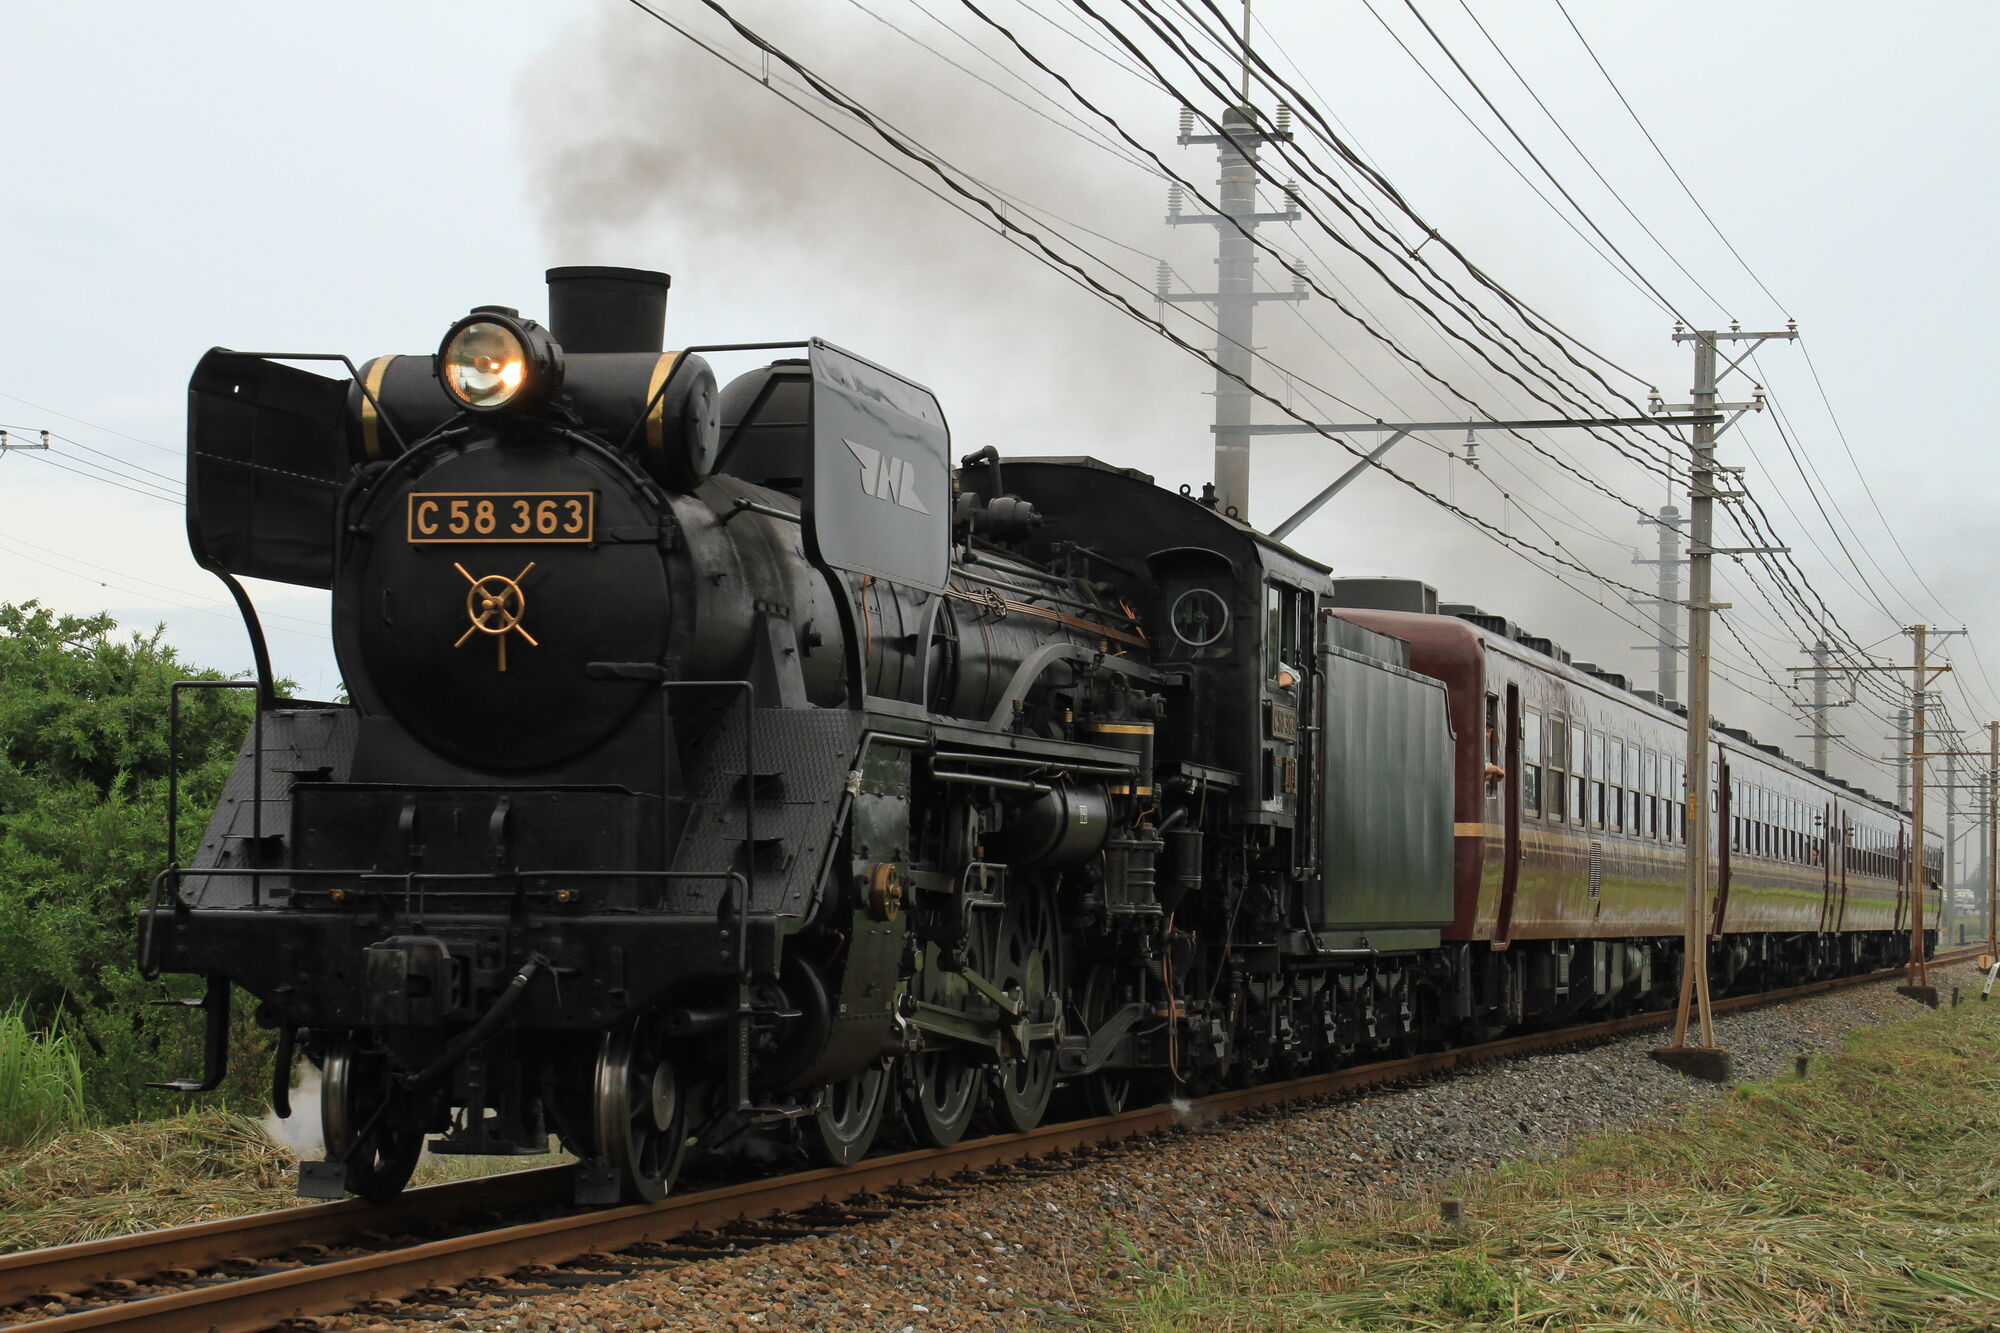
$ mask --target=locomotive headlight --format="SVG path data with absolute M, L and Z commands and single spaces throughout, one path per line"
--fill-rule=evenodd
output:
M 450 395 L 465 408 L 480 412 L 523 408 L 548 399 L 557 390 L 564 368 L 560 349 L 540 326 L 505 307 L 480 307 L 452 326 L 441 345 L 438 357 L 438 375 Z

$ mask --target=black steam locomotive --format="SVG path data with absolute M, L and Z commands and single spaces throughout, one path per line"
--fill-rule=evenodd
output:
M 928 390 L 825 341 L 661 352 L 668 279 L 646 271 L 574 267 L 550 272 L 551 327 L 489 305 L 454 323 L 434 356 L 379 357 L 332 379 L 289 363 L 314 359 L 212 350 L 190 383 L 189 542 L 240 604 L 258 656 L 256 724 L 193 864 L 164 871 L 140 929 L 146 967 L 208 977 L 209 1068 L 187 1090 L 219 1081 L 233 984 L 278 1034 L 273 1099 L 284 1113 L 297 1055 L 317 1066 L 328 1159 L 302 1168 L 306 1192 L 387 1198 L 403 1187 L 420 1152 L 577 1154 L 582 1201 L 660 1198 L 690 1152 L 776 1135 L 833 1164 L 856 1160 L 888 1119 L 928 1145 L 1040 1122 L 1061 1083 L 1102 1113 L 1185 1086 L 1267 1078 L 1531 1022 L 1661 1003 L 1678 977 L 1677 797 L 1664 759 L 1610 780 L 1603 741 L 1617 727 L 1668 756 L 1677 716 L 1488 629 L 1370 596 L 1345 609 L 1329 572 L 1199 499 L 1087 458 L 1002 459 L 990 446 L 952 464 L 944 415 Z M 1853 859 L 1895 825 L 1893 810 L 1787 764 L 1786 866 L 1762 831 L 1729 856 L 1710 961 L 1725 985 L 1769 984 L 1898 958 L 1903 862 Z M 328 588 L 348 704 L 278 698 L 243 577 Z M 1567 716 L 1585 738 L 1574 776 L 1594 806 L 1548 820 L 1546 789 L 1571 777 L 1543 762 L 1544 728 Z M 770 363 L 719 387 L 701 352 L 769 352 Z

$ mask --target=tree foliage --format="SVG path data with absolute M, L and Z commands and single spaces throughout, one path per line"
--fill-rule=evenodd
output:
M 142 1087 L 149 1080 L 195 1072 L 200 1058 L 197 1026 L 185 1013 L 149 1008 L 149 1001 L 188 989 L 187 978 L 163 986 L 140 977 L 134 959 L 134 917 L 168 856 L 166 837 L 170 760 L 170 685 L 179 679 L 225 679 L 217 672 L 189 669 L 156 631 L 119 636 L 111 616 L 65 616 L 32 602 L 0 605 L 0 1011 L 17 1009 L 30 1027 L 67 1033 L 82 1048 L 86 1096 L 95 1114 L 122 1120 L 166 1105 Z M 178 747 L 181 851 L 193 850 L 247 731 L 253 706 L 248 690 L 183 691 Z

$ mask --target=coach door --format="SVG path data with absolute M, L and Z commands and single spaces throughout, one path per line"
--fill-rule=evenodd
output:
M 1912 882 L 1910 871 L 1911 858 L 1908 853 L 1908 842 L 1904 829 L 1898 826 L 1895 865 L 1896 873 L 1896 904 L 1892 930 L 1900 932 L 1908 928 L 1904 914 L 1909 895 L 1909 886 Z
M 1500 786 L 1503 841 L 1501 889 L 1495 932 L 1496 943 L 1509 941 L 1519 876 L 1521 855 L 1523 708 L 1518 684 L 1508 684 L 1506 691 L 1504 748 L 1499 762 L 1505 773 Z
M 1838 856 L 1838 867 L 1840 906 L 1834 928 L 1836 932 L 1845 931 L 1845 914 L 1849 896 L 1848 878 L 1850 857 L 1849 852 L 1853 837 L 1852 826 L 1846 814 L 1843 810 L 1839 818 L 1839 841 L 1837 847 L 1829 840 L 1827 855 L 1830 866 Z
M 1718 881 L 1712 935 L 1719 937 L 1723 934 L 1732 877 L 1732 850 L 1735 841 L 1733 831 L 1734 802 L 1732 796 L 1731 766 L 1726 751 L 1718 749 L 1719 775 L 1717 783 L 1716 858 Z

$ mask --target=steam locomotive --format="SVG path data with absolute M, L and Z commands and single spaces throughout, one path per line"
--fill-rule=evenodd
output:
M 451 323 L 435 355 L 303 358 L 213 349 L 190 381 L 188 531 L 192 552 L 236 597 L 257 655 L 255 724 L 194 857 L 163 871 L 139 927 L 145 968 L 207 977 L 208 1067 L 184 1091 L 221 1080 L 233 987 L 276 1034 L 272 1100 L 287 1115 L 297 1058 L 317 1066 L 327 1159 L 301 1167 L 304 1193 L 391 1198 L 421 1153 L 575 1153 L 580 1202 L 661 1198 L 689 1156 L 763 1135 L 837 1165 L 865 1155 L 886 1122 L 925 1145 L 1041 1122 L 1061 1085 L 1099 1114 L 1186 1088 L 1268 1079 L 1518 1027 L 1663 1005 L 1679 982 L 1686 784 L 1681 713 L 1505 623 L 1403 581 L 1344 580 L 1198 497 L 1088 457 L 1003 458 L 990 445 L 953 463 L 944 412 L 928 389 L 824 340 L 662 352 L 668 278 L 636 269 L 551 270 L 549 326 L 490 305 Z M 1908 853 L 1896 810 L 1730 731 L 1717 734 L 1718 882 L 1709 966 L 1721 987 L 1765 986 L 1896 962 L 1907 949 Z M 278 698 L 246 578 L 328 589 L 348 702 Z M 723 388 L 703 355 L 768 354 Z

